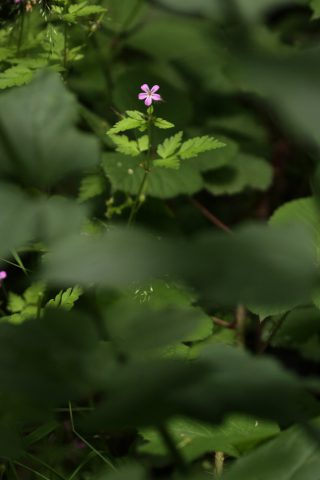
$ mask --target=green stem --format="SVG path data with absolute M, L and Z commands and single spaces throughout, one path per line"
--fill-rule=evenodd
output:
M 163 441 L 163 442 L 166 446 L 172 457 L 172 458 L 180 472 L 184 474 L 185 473 L 187 469 L 185 461 L 179 450 L 176 445 L 175 442 L 166 426 L 162 425 L 158 427 L 158 429 L 159 433 Z
M 116 467 L 113 464 L 108 458 L 103 455 L 90 443 L 80 434 L 78 432 L 75 428 L 73 413 L 71 402 L 69 402 L 69 411 L 71 426 L 73 433 L 91 450 L 109 466 L 113 471 L 117 471 Z
M 223 473 L 224 463 L 224 453 L 222 452 L 216 452 L 215 455 L 215 465 L 214 470 L 215 478 L 220 479 Z
M 29 453 L 28 452 L 27 456 L 33 460 L 33 461 L 37 462 L 44 467 L 49 471 L 55 475 L 62 480 L 65 480 L 65 477 L 64 477 L 52 467 L 48 464 L 37 457 Z
M 15 464 L 33 473 L 37 476 L 43 479 L 44 480 L 51 480 L 48 477 L 37 471 L 28 466 L 17 461 L 14 461 Z
M 19 480 L 19 476 L 18 475 L 15 467 L 13 463 L 11 462 L 9 462 L 10 468 L 12 472 L 13 476 L 15 480 Z
M 131 209 L 130 215 L 128 221 L 128 226 L 130 226 L 133 222 L 140 207 L 142 202 L 141 199 L 148 181 L 150 171 L 150 167 L 152 151 L 152 114 L 148 112 L 148 141 L 149 143 L 148 150 L 144 167 L 145 171 L 143 178 L 141 183 L 135 200 Z

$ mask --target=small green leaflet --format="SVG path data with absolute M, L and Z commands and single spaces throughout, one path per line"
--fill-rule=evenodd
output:
M 105 183 L 104 179 L 101 175 L 97 174 L 93 174 L 87 176 L 82 179 L 81 184 L 79 190 L 78 198 L 80 202 L 83 202 L 90 199 L 100 195 L 103 193 L 105 187 Z
M 225 145 L 224 143 L 212 137 L 206 135 L 201 137 L 196 137 L 187 141 L 183 143 L 178 153 L 179 156 L 183 159 L 187 159 L 195 157 L 199 154 L 203 152 L 220 148 L 224 147 Z
M 173 128 L 174 126 L 174 124 L 163 119 L 158 117 L 155 117 L 154 121 L 154 125 L 159 128 L 162 129 L 166 129 Z
M 147 135 L 140 137 L 137 141 L 131 140 L 125 135 L 109 135 L 109 136 L 116 145 L 116 151 L 123 154 L 131 156 L 138 156 L 142 152 L 146 151 L 149 146 L 149 140 Z
M 71 310 L 75 303 L 79 298 L 82 295 L 83 291 L 81 287 L 77 286 L 75 286 L 64 291 L 62 290 L 57 294 L 55 298 L 48 301 L 46 305 L 46 307 L 58 308 L 62 308 L 66 310 Z
M 180 166 L 180 161 L 178 157 L 174 156 L 171 157 L 158 159 L 157 159 L 153 161 L 153 165 L 157 167 L 160 167 L 174 169 L 178 170 Z
M 171 137 L 166 139 L 163 143 L 158 146 L 157 151 L 158 155 L 163 159 L 165 159 L 172 156 L 180 146 L 182 141 L 183 132 L 181 131 Z
M 144 135 L 137 140 L 138 146 L 138 147 L 141 153 L 142 152 L 147 151 L 149 147 L 149 140 L 148 135 Z
M 110 135 L 109 133 L 109 136 L 116 145 L 116 151 L 123 154 L 132 156 L 136 156 L 140 153 L 137 142 L 135 141 L 130 140 L 126 135 Z
M 147 124 L 146 120 L 141 112 L 135 111 L 126 111 L 127 117 L 123 118 L 119 121 L 108 131 L 108 135 L 112 135 L 136 128 L 142 129 L 146 129 Z
M 88 5 L 87 2 L 81 2 L 80 4 L 76 5 L 71 5 L 67 13 L 62 16 L 62 19 L 67 22 L 73 23 L 77 23 L 76 22 L 79 17 L 87 17 L 93 15 L 100 15 L 106 13 L 106 9 L 100 6 L 96 5 Z

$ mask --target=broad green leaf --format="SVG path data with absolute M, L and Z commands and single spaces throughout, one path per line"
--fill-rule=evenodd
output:
M 0 169 L 2 176 L 14 177 L 29 187 L 47 187 L 55 184 L 68 175 L 94 167 L 99 162 L 99 149 L 97 140 L 90 135 L 78 131 L 75 127 L 77 116 L 77 105 L 75 99 L 65 88 L 64 84 L 57 74 L 45 73 L 40 76 L 29 85 L 3 94 L 0 99 L 0 154 L 2 159 Z M 29 112 L 29 121 L 26 121 L 25 116 L 20 112 Z M 17 142 L 17 132 L 19 132 L 19 142 Z
M 157 128 L 162 129 L 169 129 L 174 127 L 174 124 L 170 122 L 159 117 L 156 117 L 154 120 L 154 124 Z
M 206 136 L 201 136 L 203 137 L 198 137 L 188 140 L 182 144 L 177 154 L 183 159 L 187 159 L 197 157 L 200 153 L 215 149 L 224 147 L 225 145 L 224 143 L 212 137 Z
M 288 225 L 296 223 L 300 224 L 310 231 L 314 245 L 318 252 L 320 245 L 320 215 L 315 200 L 311 197 L 307 197 L 294 200 L 286 203 L 278 208 L 273 214 L 269 221 L 271 225 Z
M 271 438 L 279 433 L 279 427 L 274 423 L 259 420 L 259 419 L 233 415 L 228 417 L 220 426 L 215 426 L 186 419 L 175 419 L 169 423 L 169 430 L 182 454 L 188 461 L 192 461 L 208 453 L 219 451 L 233 457 L 238 457 L 244 452 L 252 448 L 263 441 Z M 143 430 L 140 432 L 143 437 L 149 443 L 143 444 L 139 447 L 140 452 L 156 455 L 167 456 L 168 452 L 157 430 Z
M 57 294 L 55 298 L 48 301 L 45 307 L 60 308 L 67 310 L 71 310 L 76 302 L 83 293 L 83 289 L 78 286 L 68 288 L 68 289 L 64 291 L 62 290 Z
M 314 288 L 318 280 L 318 271 L 313 250 L 310 246 L 310 239 L 306 231 L 296 228 L 280 228 L 257 225 L 252 225 L 238 230 L 232 235 L 212 233 L 203 234 L 189 241 L 165 240 L 160 241 L 144 232 L 131 230 L 129 239 L 126 229 L 115 229 L 107 234 L 97 238 L 74 236 L 62 238 L 46 259 L 46 267 L 45 278 L 61 282 L 65 285 L 75 284 L 88 285 L 98 282 L 105 286 L 116 287 L 128 286 L 133 282 L 144 282 L 155 276 L 171 276 L 186 280 L 187 284 L 196 286 L 210 306 L 217 303 L 226 305 L 245 304 L 256 304 L 266 307 L 275 307 L 293 300 L 302 303 L 310 303 Z M 212 275 L 213 270 L 224 274 Z
M 171 198 L 178 195 L 185 194 L 192 194 L 200 190 L 203 185 L 202 179 L 200 173 L 186 162 L 182 164 L 179 170 L 159 168 L 153 168 L 149 175 L 145 193 L 151 196 L 159 198 Z M 138 194 L 144 175 L 144 170 L 141 166 L 142 158 L 140 157 L 131 158 L 117 153 L 105 153 L 103 159 L 103 168 L 112 185 L 113 189 L 123 191 L 130 194 Z
M 282 433 L 275 439 L 260 447 L 237 461 L 223 476 L 223 480 L 240 480 L 244 479 L 249 480 L 268 480 L 272 479 L 293 480 L 312 480 L 317 478 L 320 466 L 319 451 L 319 446 L 316 439 L 310 438 L 300 425 L 293 427 Z M 313 428 L 319 429 L 320 425 L 319 420 L 312 423 Z
M 82 180 L 79 189 L 79 193 L 78 198 L 80 202 L 85 202 L 85 201 L 100 195 L 102 194 L 105 188 L 105 182 L 102 176 L 98 174 L 94 174 L 86 176 Z
M 235 194 L 241 192 L 247 188 L 261 190 L 265 190 L 271 185 L 273 174 L 271 166 L 263 159 L 252 155 L 241 153 L 225 166 L 204 174 L 205 186 L 208 191 L 215 195 Z
M 163 159 L 165 159 L 169 157 L 172 157 L 181 144 L 183 133 L 184 132 L 178 132 L 178 133 L 171 137 L 164 140 L 164 142 L 158 146 L 157 151 L 158 155 Z
M 294 200 L 286 203 L 278 208 L 274 213 L 270 219 L 270 225 L 281 225 L 283 226 L 293 224 L 300 224 L 310 232 L 310 240 L 312 247 L 313 247 L 319 263 L 320 245 L 320 215 L 315 200 L 311 197 L 307 197 Z M 280 311 L 268 313 L 270 314 L 283 313 L 298 305 L 294 298 L 293 298 L 291 303 L 286 305 Z M 319 287 L 317 287 L 314 293 L 313 300 L 316 306 L 320 307 L 320 298 Z

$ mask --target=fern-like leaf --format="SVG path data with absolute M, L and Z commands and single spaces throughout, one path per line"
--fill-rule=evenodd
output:
M 125 117 L 119 121 L 108 131 L 108 135 L 112 135 L 123 132 L 133 129 L 138 128 L 145 128 L 146 126 L 146 121 L 143 117 L 141 118 L 137 118 Z
M 166 139 L 163 143 L 158 146 L 157 152 L 160 157 L 164 159 L 165 159 L 173 155 L 180 146 L 181 144 L 183 132 L 181 132 L 183 131 L 179 132 L 175 135 L 171 137 Z
M 207 136 L 200 137 L 196 137 L 192 139 L 188 140 L 182 144 L 178 154 L 182 159 L 187 159 L 197 157 L 201 153 L 211 150 L 224 147 L 225 145 L 224 143 L 213 137 Z
M 139 148 L 138 143 L 135 141 L 130 140 L 126 135 L 112 135 L 108 134 L 112 140 L 116 145 L 116 151 L 123 154 L 131 156 L 135 156 L 139 155 L 140 151 Z
M 77 286 L 75 286 L 64 291 L 62 290 L 57 294 L 55 298 L 48 301 L 46 305 L 46 307 L 57 308 L 62 308 L 66 310 L 71 310 L 75 303 L 79 298 L 82 295 L 83 291 L 81 287 Z
M 173 128 L 174 126 L 174 124 L 168 121 L 158 117 L 156 117 L 154 121 L 154 125 L 158 128 L 162 129 L 166 129 Z

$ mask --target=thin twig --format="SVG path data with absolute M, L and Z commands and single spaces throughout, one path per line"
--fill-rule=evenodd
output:
M 219 326 L 229 329 L 235 329 L 236 323 L 237 322 L 230 322 L 226 321 L 214 316 L 211 316 L 213 323 Z
M 265 351 L 270 345 L 273 339 L 283 324 L 287 317 L 290 312 L 289 311 L 282 315 L 281 317 L 277 323 L 276 323 L 269 336 L 265 343 L 263 344 L 259 350 L 259 352 L 260 354 L 265 352 Z
M 229 234 L 232 233 L 232 230 L 218 218 L 213 214 L 203 205 L 197 200 L 191 197 L 189 197 L 189 199 L 190 203 L 194 205 L 210 222 L 220 229 Z
M 75 428 L 73 413 L 72 406 L 71 402 L 69 402 L 69 411 L 71 426 L 73 433 L 91 450 L 109 466 L 113 471 L 117 471 L 116 467 L 113 464 L 108 458 L 101 454 L 102 453 L 98 450 L 80 434 Z

